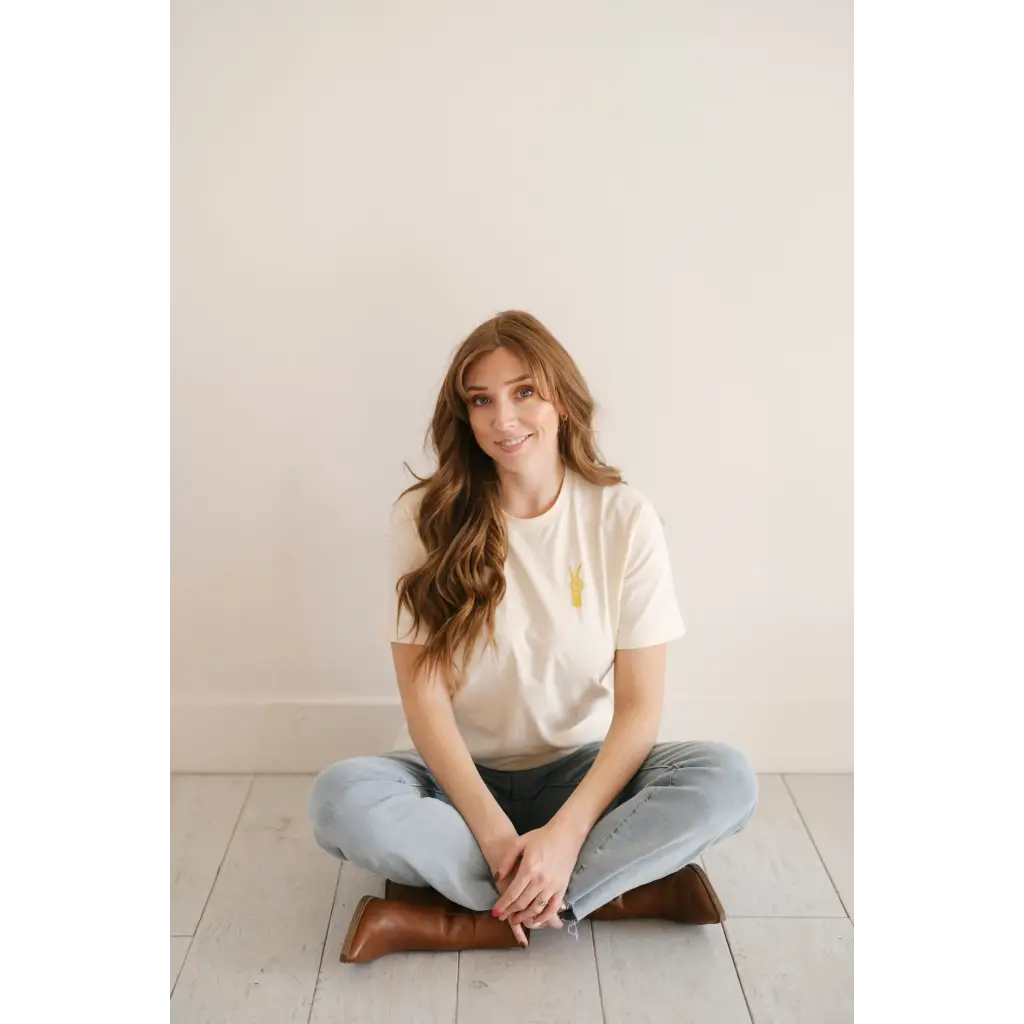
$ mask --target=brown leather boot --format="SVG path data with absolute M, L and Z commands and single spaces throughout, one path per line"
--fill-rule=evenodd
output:
M 589 918 L 597 920 L 619 920 L 633 918 L 662 918 L 680 923 L 701 925 L 721 923 L 725 918 L 725 912 L 704 870 L 698 864 L 690 864 L 668 876 L 627 891 L 591 914 Z
M 388 879 L 385 883 L 385 899 L 393 899 L 420 905 L 442 907 L 452 911 L 461 911 L 467 913 L 475 912 L 455 903 L 439 892 L 430 887 L 417 887 L 404 885 Z
M 517 947 L 518 943 L 508 923 L 492 917 L 489 912 L 453 911 L 445 908 L 365 895 L 356 906 L 339 958 L 344 963 L 368 962 L 389 953 L 412 950 L 443 951 L 478 949 L 500 949 Z

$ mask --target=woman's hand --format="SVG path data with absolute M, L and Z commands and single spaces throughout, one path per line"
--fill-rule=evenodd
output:
M 512 879 L 507 872 L 503 877 L 500 873 L 500 868 L 511 856 L 513 850 L 517 849 L 521 838 L 509 822 L 508 827 L 495 837 L 479 843 L 482 852 L 492 871 L 492 875 L 499 894 L 504 895 Z M 510 927 L 519 945 L 526 947 L 528 944 L 522 924 L 509 921 Z
M 522 923 L 531 928 L 549 925 L 558 929 L 563 925 L 558 914 L 582 845 L 582 839 L 553 819 L 547 825 L 518 837 L 509 847 L 495 877 L 501 896 L 491 913 L 516 926 Z

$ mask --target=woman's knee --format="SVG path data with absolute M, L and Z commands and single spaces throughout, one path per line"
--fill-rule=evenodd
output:
M 745 824 L 756 806 L 758 795 L 758 782 L 756 773 L 747 755 L 739 749 L 719 741 L 702 744 L 701 759 L 703 766 L 712 770 L 714 782 L 713 786 L 716 802 L 727 804 L 732 812 Z
M 309 817 L 317 839 L 322 845 L 337 846 L 346 823 L 356 811 L 353 800 L 360 784 L 374 781 L 379 778 L 371 757 L 357 757 L 334 763 L 321 771 L 315 779 L 311 789 L 308 804 Z

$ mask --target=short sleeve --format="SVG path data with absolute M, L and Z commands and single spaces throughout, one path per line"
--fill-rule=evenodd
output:
M 653 506 L 645 500 L 634 517 L 630 528 L 623 576 L 616 644 L 616 649 L 634 649 L 665 643 L 684 635 L 685 627 L 677 602 L 668 551 L 662 526 Z
M 406 608 L 399 610 L 396 586 L 401 576 L 420 567 L 426 559 L 426 551 L 419 536 L 414 516 L 415 512 L 407 495 L 396 504 L 391 513 L 388 536 L 389 574 L 385 607 L 386 615 L 386 635 L 389 642 L 423 644 L 427 642 L 428 634 L 422 623 L 418 632 L 412 635 L 412 617 Z

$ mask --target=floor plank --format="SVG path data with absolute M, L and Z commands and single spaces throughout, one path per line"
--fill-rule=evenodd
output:
M 223 1024 L 236 1021 L 256 1024 L 307 1024 L 340 864 L 319 848 L 313 839 L 307 815 L 307 800 L 313 776 L 258 776 L 253 785 L 171 999 L 171 1020 L 186 1024 Z
M 781 777 L 777 775 L 759 776 L 760 788 L 758 806 L 752 819 L 741 833 L 730 837 L 705 852 L 702 859 L 729 917 L 846 917 L 844 909 Z
M 853 1021 L 853 924 L 847 919 L 765 919 L 727 919 L 725 926 L 755 1024 L 848 1024 Z
M 171 936 L 170 941 L 170 988 L 172 992 L 187 954 L 191 941 L 191 937 Z
M 664 921 L 644 921 L 593 922 L 598 971 L 606 1024 L 653 1024 L 669 1020 L 677 1024 L 750 1024 L 750 1018 L 722 926 L 690 927 Z
M 249 775 L 172 775 L 170 797 L 171 819 L 171 936 L 193 936 L 221 864 L 252 779 Z
M 854 789 L 853 775 L 787 775 L 785 780 L 829 874 L 851 919 L 854 912 Z
M 309 1024 L 397 1024 L 407 1022 L 419 1024 L 452 1024 L 456 1014 L 458 966 L 458 953 L 409 952 L 392 954 L 365 964 L 346 965 L 339 962 L 340 951 L 355 907 L 362 895 L 383 895 L 385 879 L 346 862 L 342 867 Z
M 544 929 L 532 934 L 528 949 L 488 950 L 465 951 L 460 954 L 458 1024 L 592 1024 L 603 1019 L 595 956 L 590 921 L 579 923 L 577 938 L 569 935 L 566 928 L 560 930 Z

